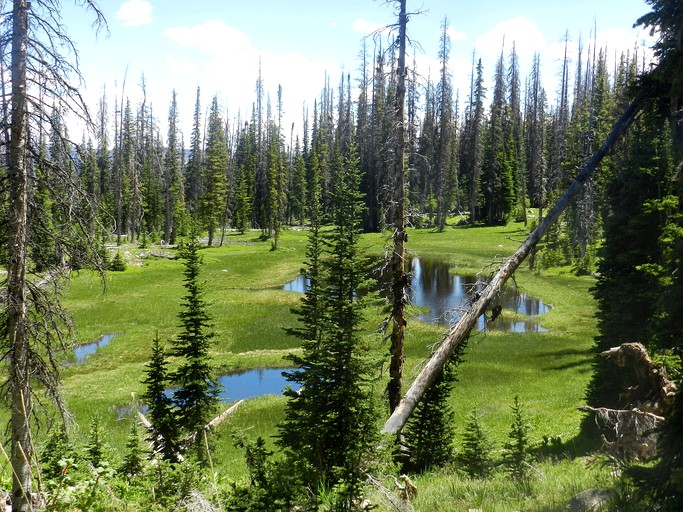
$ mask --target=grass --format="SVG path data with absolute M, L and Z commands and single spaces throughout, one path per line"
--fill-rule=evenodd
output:
M 531 487 L 523 492 L 501 474 L 486 482 L 466 480 L 453 469 L 414 478 L 420 490 L 415 509 L 432 511 L 477 508 L 485 510 L 562 510 L 573 493 L 601 484 L 606 472 L 586 468 L 577 442 L 583 393 L 590 374 L 592 339 L 595 333 L 594 304 L 589 292 L 593 278 L 573 276 L 566 268 L 540 272 L 518 269 L 515 283 L 520 289 L 554 307 L 539 319 L 548 333 L 477 333 L 470 339 L 452 400 L 460 433 L 468 413 L 476 407 L 497 446 L 502 446 L 512 421 L 510 406 L 516 394 L 532 424 L 531 441 L 539 446 L 544 438 L 561 437 L 566 458 L 558 462 L 547 459 L 539 465 Z M 78 342 L 88 342 L 107 332 L 118 333 L 112 342 L 90 357 L 85 364 L 63 369 L 63 392 L 78 424 L 87 426 L 93 414 L 99 414 L 109 432 L 108 442 L 119 451 L 124 444 L 130 419 L 120 416 L 122 408 L 130 407 L 143 391 L 141 380 L 155 334 L 169 343 L 178 331 L 177 315 L 182 294 L 182 261 L 159 258 L 137 259 L 136 254 L 144 251 L 130 245 L 122 250 L 130 261 L 141 262 L 139 267 L 129 263 L 127 271 L 107 274 L 105 293 L 98 278 L 86 271 L 74 276 L 63 303 L 76 320 Z M 214 362 L 224 372 L 251 368 L 287 366 L 283 357 L 299 345 L 283 331 L 297 322 L 290 311 L 301 295 L 280 288 L 297 275 L 305 257 L 306 232 L 289 230 L 282 234 L 279 251 L 270 251 L 270 241 L 260 241 L 256 232 L 229 235 L 224 246 L 202 250 L 204 265 L 202 273 L 215 331 Z M 503 256 L 511 255 L 525 236 L 521 224 L 488 228 L 450 227 L 440 234 L 432 230 L 409 230 L 408 251 L 419 256 L 444 258 L 465 275 L 494 268 Z M 264 436 L 272 446 L 275 427 L 283 413 L 284 397 L 267 396 L 246 401 L 228 422 L 219 428 L 214 438 L 216 471 L 226 479 L 242 479 L 247 475 L 242 453 L 232 445 L 231 435 L 241 430 L 251 437 Z M 435 344 L 441 339 L 444 328 L 409 319 L 406 341 L 406 388 Z M 370 233 L 363 238 L 369 254 L 383 255 L 386 236 Z M 374 332 L 383 315 L 375 306 L 369 310 L 365 331 Z M 384 355 L 389 346 L 373 337 L 378 354 Z

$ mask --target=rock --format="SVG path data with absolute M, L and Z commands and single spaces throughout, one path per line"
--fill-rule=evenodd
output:
M 570 512 L 591 512 L 600 510 L 606 503 L 609 499 L 611 495 L 609 491 L 602 489 L 588 489 L 574 496 L 571 501 L 569 508 Z

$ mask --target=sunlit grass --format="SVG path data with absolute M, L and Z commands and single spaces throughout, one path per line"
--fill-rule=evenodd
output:
M 568 460 L 541 463 L 528 496 L 501 474 L 488 481 L 467 480 L 452 469 L 415 478 L 421 491 L 415 509 L 429 511 L 481 508 L 485 510 L 562 510 L 572 493 L 597 485 L 604 475 L 586 467 L 582 459 L 573 459 L 580 418 L 577 407 L 581 405 L 590 370 L 590 349 L 595 332 L 594 305 L 588 291 L 594 279 L 574 276 L 564 269 L 531 273 L 525 266 L 516 273 L 516 285 L 524 292 L 554 307 L 538 319 L 548 333 L 474 333 L 469 341 L 453 396 L 458 442 L 467 414 L 476 407 L 498 448 L 505 440 L 512 419 L 510 406 L 516 394 L 533 426 L 529 434 L 535 446 L 545 437 L 561 437 Z M 144 367 L 150 355 L 152 338 L 157 334 L 169 345 L 179 330 L 177 314 L 183 294 L 181 260 L 132 258 L 140 250 L 132 246 L 124 247 L 132 261 L 142 261 L 142 266 L 129 265 L 127 271 L 108 273 L 104 291 L 98 277 L 84 271 L 74 276 L 64 302 L 76 322 L 78 341 L 88 343 L 104 333 L 117 333 L 113 341 L 88 358 L 87 363 L 63 369 L 63 393 L 78 424 L 85 426 L 95 412 L 101 416 L 109 432 L 108 441 L 120 454 L 131 418 L 126 409 L 139 404 Z M 261 241 L 257 231 L 226 236 L 225 246 L 204 249 L 202 276 L 216 335 L 212 352 L 215 365 L 223 372 L 244 369 L 287 366 L 286 355 L 298 349 L 298 341 L 284 333 L 297 322 L 289 310 L 299 302 L 300 294 L 282 291 L 281 287 L 297 275 L 305 257 L 307 231 L 286 230 L 281 237 L 279 250 L 271 251 L 270 241 Z M 445 259 L 464 274 L 495 270 L 502 257 L 512 254 L 525 235 L 522 225 L 489 228 L 449 227 L 443 232 L 409 229 L 408 254 Z M 214 435 L 214 464 L 223 479 L 242 479 L 247 474 L 241 451 L 233 446 L 232 433 L 242 431 L 250 437 L 264 436 L 272 448 L 277 423 L 282 417 L 285 398 L 270 396 L 246 401 Z M 409 385 L 434 346 L 441 340 L 444 328 L 409 319 L 406 340 L 405 386 Z M 385 234 L 367 234 L 362 241 L 371 255 L 382 256 L 387 239 Z M 371 340 L 379 358 L 386 358 L 378 388 L 381 393 L 386 377 L 388 343 L 376 337 Z M 384 315 L 375 304 L 368 309 L 364 332 L 376 331 Z

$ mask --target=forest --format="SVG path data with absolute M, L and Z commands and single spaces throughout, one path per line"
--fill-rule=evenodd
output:
M 388 1 L 386 31 L 360 42 L 360 67 L 333 85 L 326 76 L 320 95 L 301 111 L 302 130 L 284 125 L 282 88 L 273 105 L 259 75 L 249 117 L 230 119 L 218 97 L 197 87 L 189 141 L 184 138 L 175 90 L 162 123 L 146 95 L 140 103 L 104 90 L 97 105 L 88 105 L 78 89 L 79 71 L 58 0 L 0 2 L 0 77 L 2 85 L 0 144 L 1 388 L 4 429 L 0 493 L 10 510 L 187 510 L 194 511 L 683 510 L 683 397 L 681 260 L 683 256 L 683 10 L 678 0 L 646 0 L 651 11 L 632 21 L 655 35 L 653 63 L 635 50 L 613 57 L 594 40 L 566 41 L 557 84 L 542 84 L 540 55 L 524 77 L 514 42 L 503 45 L 493 71 L 472 55 L 470 91 L 454 91 L 448 18 L 443 18 L 435 78 L 420 76 L 407 48 L 411 14 L 405 0 Z M 228 377 L 272 368 L 284 378 L 279 390 L 241 399 Z M 428 278 L 451 293 L 456 281 L 465 283 L 462 301 L 435 315 L 425 301 Z M 94 0 L 78 0 L 99 30 L 107 23 Z M 82 134 L 68 133 L 75 117 L 92 128 Z M 550 105 L 546 85 L 559 93 Z

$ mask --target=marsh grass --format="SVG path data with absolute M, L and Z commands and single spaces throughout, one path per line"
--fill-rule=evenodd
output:
M 541 459 L 528 490 L 520 489 L 501 473 L 485 481 L 469 480 L 453 468 L 416 477 L 420 492 L 415 509 L 429 511 L 477 508 L 488 510 L 563 510 L 572 494 L 605 481 L 604 472 L 586 468 L 581 458 L 578 407 L 582 402 L 590 371 L 592 338 L 595 333 L 594 304 L 589 292 L 593 278 L 573 276 L 567 268 L 535 273 L 523 268 L 516 273 L 516 285 L 525 292 L 554 307 L 539 318 L 548 333 L 473 333 L 469 340 L 452 399 L 457 421 L 456 447 L 470 411 L 477 410 L 495 445 L 502 446 L 512 421 L 510 405 L 517 394 L 532 425 L 529 436 Z M 159 258 L 138 259 L 137 253 L 149 251 L 129 246 L 122 251 L 130 260 L 125 271 L 108 273 L 104 292 L 97 277 L 84 271 L 74 275 L 64 302 L 76 321 L 78 342 L 89 342 L 106 332 L 118 335 L 81 365 L 63 368 L 63 392 L 78 424 L 86 426 L 97 413 L 108 436 L 107 442 L 120 453 L 128 435 L 131 416 L 121 413 L 138 406 L 143 372 L 156 332 L 168 345 L 179 329 L 177 316 L 182 289 L 182 261 Z M 216 334 L 212 355 L 221 373 L 254 368 L 286 366 L 285 354 L 298 349 L 297 341 L 283 332 L 297 322 L 290 311 L 301 295 L 280 288 L 298 274 L 303 264 L 307 232 L 288 230 L 282 233 L 279 250 L 271 251 L 269 241 L 260 240 L 258 231 L 227 235 L 225 246 L 202 249 L 204 264 L 201 275 Z M 419 256 L 443 258 L 465 274 L 494 270 L 501 257 L 513 253 L 525 235 L 521 225 L 487 228 L 449 227 L 443 232 L 409 229 L 408 251 Z M 215 471 L 227 480 L 246 478 L 246 468 L 241 450 L 233 447 L 232 434 L 243 431 L 249 438 L 264 437 L 272 448 L 277 422 L 282 418 L 284 397 L 268 396 L 249 400 L 213 436 Z M 406 339 L 405 386 L 409 385 L 442 335 L 445 327 L 430 325 L 409 317 Z M 387 236 L 367 234 L 363 240 L 369 255 L 382 256 Z M 374 332 L 386 313 L 372 300 L 363 331 Z M 369 338 L 369 346 L 383 358 L 389 346 L 377 336 Z M 386 359 L 376 388 L 381 395 L 387 371 Z M 543 449 L 543 439 L 560 439 L 552 452 Z M 504 310 L 503 316 L 516 315 Z

